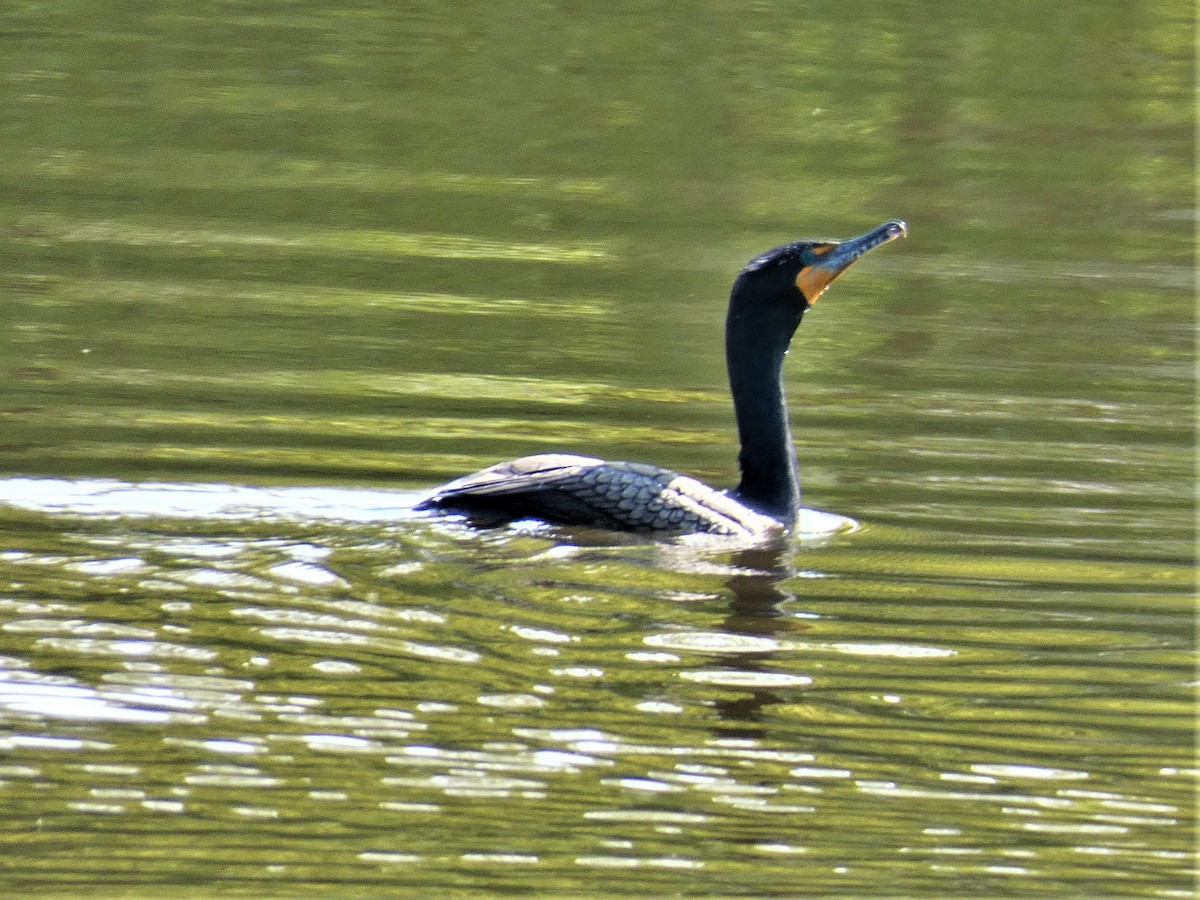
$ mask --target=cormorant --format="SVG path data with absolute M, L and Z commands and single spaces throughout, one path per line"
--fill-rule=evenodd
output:
M 726 322 L 726 362 L 740 442 L 741 483 L 732 491 L 719 491 L 694 479 L 657 466 L 556 453 L 534 455 L 503 462 L 440 486 L 417 506 L 421 509 L 435 509 L 464 514 L 475 521 L 493 524 L 529 517 L 560 525 L 585 525 L 617 530 L 668 534 L 709 533 L 755 538 L 791 530 L 801 509 L 797 460 L 790 432 L 782 376 L 782 362 L 802 317 L 832 282 L 865 252 L 907 234 L 907 223 L 893 219 L 862 235 L 845 241 L 801 240 L 775 248 L 751 260 L 740 272 L 732 287 Z

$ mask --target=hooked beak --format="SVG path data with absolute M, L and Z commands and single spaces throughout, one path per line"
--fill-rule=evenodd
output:
M 871 249 L 907 235 L 907 223 L 902 220 L 891 220 L 862 235 L 839 242 L 829 242 L 814 249 L 814 253 L 820 254 L 819 259 L 814 263 L 801 269 L 796 278 L 796 285 L 811 306 L 838 276 L 860 257 Z

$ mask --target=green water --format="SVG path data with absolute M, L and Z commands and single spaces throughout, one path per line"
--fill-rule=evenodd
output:
M 8 4 L 0 8 L 0 894 L 11 896 L 382 895 L 1194 896 L 1193 309 L 1194 32 L 1189 4 L 646 4 Z M 758 552 L 524 527 L 483 532 L 409 512 L 418 490 L 502 458 L 553 449 L 659 463 L 725 487 L 738 477 L 720 339 L 729 281 L 751 255 L 799 236 L 848 237 L 893 216 L 908 219 L 912 236 L 864 258 L 804 320 L 786 369 L 807 504 L 855 518 L 856 532 Z

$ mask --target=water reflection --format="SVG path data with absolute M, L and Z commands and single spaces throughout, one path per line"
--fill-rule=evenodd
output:
M 150 518 L 155 517 L 176 517 L 186 519 L 235 519 L 252 520 L 271 519 L 388 522 L 404 518 L 419 495 L 415 492 L 364 491 L 329 488 L 266 488 L 218 484 L 129 483 L 112 480 L 0 479 L 0 502 L 21 509 L 89 516 Z M 200 546 L 195 552 L 206 556 L 237 550 Z M 293 575 L 307 570 L 292 567 Z M 117 564 L 108 560 L 104 566 Z
M 777 655 L 781 644 L 771 636 L 805 630 L 810 625 L 798 613 L 787 614 L 781 604 L 797 598 L 781 589 L 780 583 L 795 574 L 792 547 L 780 541 L 773 546 L 742 551 L 734 555 L 732 562 L 736 569 L 726 583 L 731 593 L 730 614 L 725 621 L 725 630 L 732 635 L 742 635 L 760 640 L 767 660 Z M 765 670 L 759 662 L 737 654 L 731 654 L 721 659 L 728 671 L 740 674 L 740 678 L 697 679 L 698 672 L 684 677 L 746 689 L 745 696 L 717 700 L 716 708 L 724 724 L 716 733 L 721 737 L 736 737 L 760 740 L 768 735 L 767 729 L 760 727 L 764 707 L 785 701 L 786 696 L 773 689 L 806 687 L 813 682 L 809 675 Z
M 110 503 L 143 502 L 150 490 L 106 484 L 39 497 L 51 513 L 17 509 L 20 521 L 69 526 L 52 555 L 38 551 L 38 530 L 0 558 L 13 588 L 2 602 L 5 664 L 0 683 L 9 809 L 43 803 L 52 778 L 70 815 L 176 822 L 152 843 L 179 852 L 200 822 L 217 820 L 285 851 L 256 827 L 316 818 L 349 830 L 341 854 L 381 872 L 416 869 L 423 880 L 515 868 L 680 872 L 725 865 L 702 848 L 715 842 L 778 877 L 800 859 L 837 879 L 860 868 L 835 836 L 844 827 L 885 836 L 888 864 L 909 880 L 944 874 L 1033 879 L 1103 859 L 1178 868 L 1184 857 L 1170 835 L 1187 813 L 1188 760 L 1156 761 L 1154 790 L 1131 791 L 1122 772 L 1143 770 L 1091 713 L 1072 715 L 1076 736 L 1063 733 L 1062 672 L 1027 657 L 1022 680 L 1003 668 L 1011 655 L 973 646 L 947 617 L 916 603 L 874 621 L 842 600 L 847 581 L 857 597 L 854 544 L 873 537 L 871 529 L 827 542 L 730 551 L 623 540 L 574 544 L 546 528 L 477 534 L 434 519 L 390 520 L 397 495 L 380 492 L 376 519 L 331 525 L 344 492 L 238 491 L 236 504 L 212 504 L 213 491 L 166 490 L 168 504 L 113 518 Z M 1098 655 L 1080 679 L 1102 685 L 1116 672 Z M 540 810 L 532 839 L 510 817 L 516 807 Z M 39 600 L 49 584 L 39 574 L 90 586 Z M 1071 635 L 1080 646 L 1102 640 L 1087 619 Z M 246 515 L 250 503 L 272 503 L 279 516 Z M 202 515 L 178 516 L 188 496 L 200 499 Z M 470 830 L 471 841 L 446 844 L 446 833 Z

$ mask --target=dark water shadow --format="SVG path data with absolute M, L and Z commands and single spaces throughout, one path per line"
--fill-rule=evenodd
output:
M 770 545 L 740 551 L 730 560 L 737 570 L 725 581 L 730 593 L 729 613 L 724 622 L 725 632 L 772 639 L 783 633 L 808 629 L 809 625 L 784 612 L 782 605 L 797 598 L 782 584 L 796 573 L 795 547 L 790 541 L 781 540 Z M 776 688 L 747 686 L 745 695 L 736 698 L 716 700 L 715 707 L 723 725 L 713 730 L 717 737 L 762 740 L 768 732 L 763 724 L 764 710 L 769 706 L 790 701 L 793 689 L 783 690 Z M 762 654 L 728 654 L 720 659 L 731 670 L 748 673 L 768 673 L 767 663 L 776 658 L 778 653 L 769 652 Z

